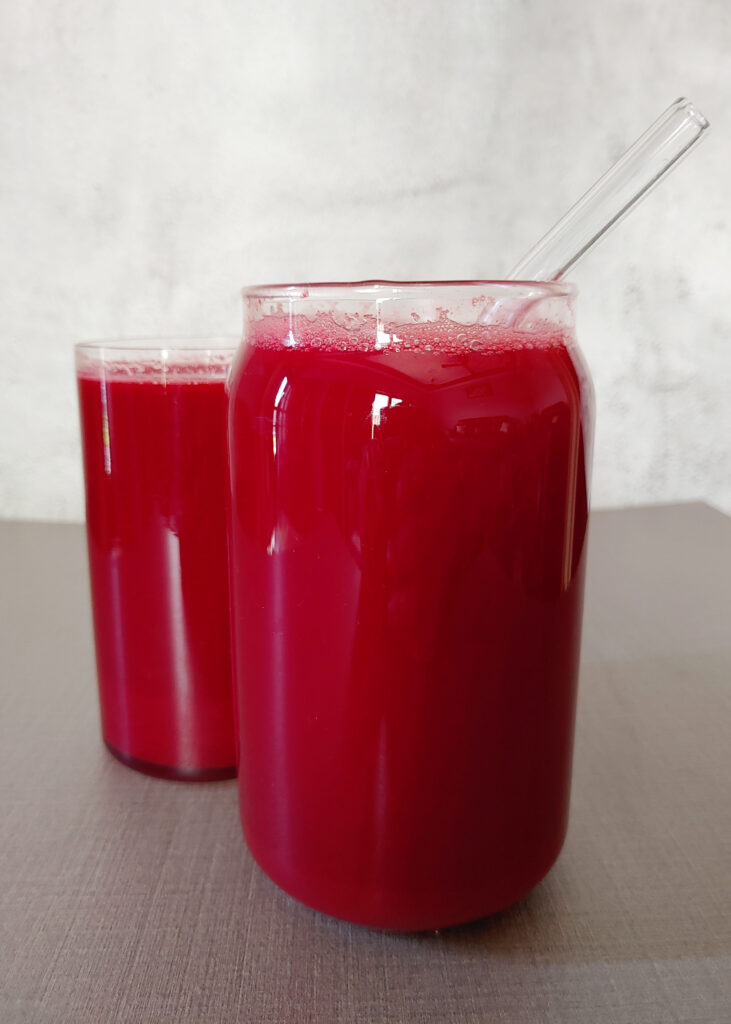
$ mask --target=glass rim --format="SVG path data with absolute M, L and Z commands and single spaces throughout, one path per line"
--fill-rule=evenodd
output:
M 235 352 L 240 343 L 240 337 L 233 335 L 190 336 L 173 335 L 129 338 L 88 339 L 74 343 L 74 351 L 81 355 L 85 354 L 130 353 L 151 352 L 158 353 L 169 352 L 188 354 L 197 354 L 211 352 Z
M 578 290 L 575 284 L 565 281 L 548 282 L 543 281 L 487 279 L 418 281 L 397 281 L 375 279 L 349 282 L 324 282 L 252 285 L 242 288 L 243 299 L 289 299 L 303 301 L 310 299 L 323 300 L 341 298 L 352 300 L 372 301 L 376 299 L 424 297 L 441 292 L 450 293 L 476 291 L 487 289 L 523 292 L 532 295 L 572 298 L 576 296 Z

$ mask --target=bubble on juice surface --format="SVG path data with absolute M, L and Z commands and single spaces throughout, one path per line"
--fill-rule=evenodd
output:
M 321 313 L 311 318 L 300 313 L 292 317 L 273 314 L 249 323 L 247 340 L 250 345 L 267 349 L 289 348 L 293 351 L 371 354 L 387 357 L 389 353 L 405 352 L 448 355 L 475 353 L 491 354 L 513 350 L 565 346 L 573 337 L 551 322 L 535 322 L 529 331 L 498 324 L 464 324 L 450 318 L 447 311 L 442 308 L 436 320 L 424 320 L 412 314 L 405 323 L 385 324 L 372 315 L 348 314 L 336 316 L 330 313 Z
M 199 352 L 187 352 L 183 350 L 169 350 L 165 358 L 159 355 L 136 358 L 129 356 L 123 358 L 105 357 L 97 353 L 85 354 L 78 368 L 79 376 L 97 379 L 122 380 L 136 380 L 163 385 L 173 383 L 196 384 L 225 381 L 233 358 L 233 351 L 213 351 L 204 355 Z

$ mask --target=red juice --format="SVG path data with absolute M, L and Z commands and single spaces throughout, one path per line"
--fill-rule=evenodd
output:
M 108 748 L 125 763 L 148 773 L 171 778 L 213 779 L 234 776 L 235 754 L 231 684 L 226 527 L 227 477 L 225 374 L 230 357 L 199 365 L 189 357 L 179 365 L 140 361 L 134 366 L 128 353 L 118 361 L 81 360 L 78 379 L 85 472 L 88 546 L 103 736 Z
M 592 404 L 591 387 L 570 330 L 547 324 L 529 333 L 481 325 L 460 326 L 442 315 L 439 321 L 395 328 L 382 349 L 375 329 L 341 326 L 331 317 L 289 319 L 269 315 L 250 325 L 248 343 L 235 362 L 230 387 L 231 534 L 234 677 L 238 691 L 240 808 L 246 841 L 259 864 L 286 891 L 318 910 L 359 923 L 403 930 L 436 928 L 485 916 L 519 899 L 544 876 L 560 852 L 567 825 L 588 512 L 586 463 Z

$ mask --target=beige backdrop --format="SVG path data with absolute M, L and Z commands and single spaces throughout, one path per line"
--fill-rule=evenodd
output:
M 578 271 L 580 335 L 595 377 L 599 409 L 593 502 L 603 506 L 700 497 L 731 512 L 731 353 L 729 185 L 731 154 L 731 6 L 725 1 L 474 0 L 269 0 L 137 0 L 51 4 L 44 0 L 5 0 L 0 7 L 0 278 L 3 282 L 0 393 L 0 516 L 77 520 L 83 512 L 71 346 L 80 337 L 239 331 L 239 285 L 276 280 L 500 276 L 677 94 L 690 94 L 715 125 L 709 141 Z

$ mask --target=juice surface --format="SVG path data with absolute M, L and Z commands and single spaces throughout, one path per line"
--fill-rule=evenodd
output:
M 232 775 L 235 762 L 230 660 L 226 528 L 227 486 L 225 369 L 190 365 L 182 371 L 163 374 L 155 365 L 121 366 L 79 373 L 79 388 L 87 497 L 87 531 L 103 732 L 106 743 L 124 760 L 157 774 L 196 778 Z
M 482 916 L 512 903 L 541 879 L 560 852 L 567 824 L 587 523 L 586 431 L 591 419 L 591 391 L 572 339 L 551 328 L 528 335 L 495 327 L 413 323 L 384 340 L 366 328 L 348 329 L 327 318 L 300 322 L 293 331 L 285 320 L 269 317 L 254 325 L 233 369 L 230 400 L 232 585 L 235 674 L 239 706 L 241 816 L 247 841 L 258 862 L 285 890 L 320 910 L 352 921 L 397 929 L 437 928 Z

